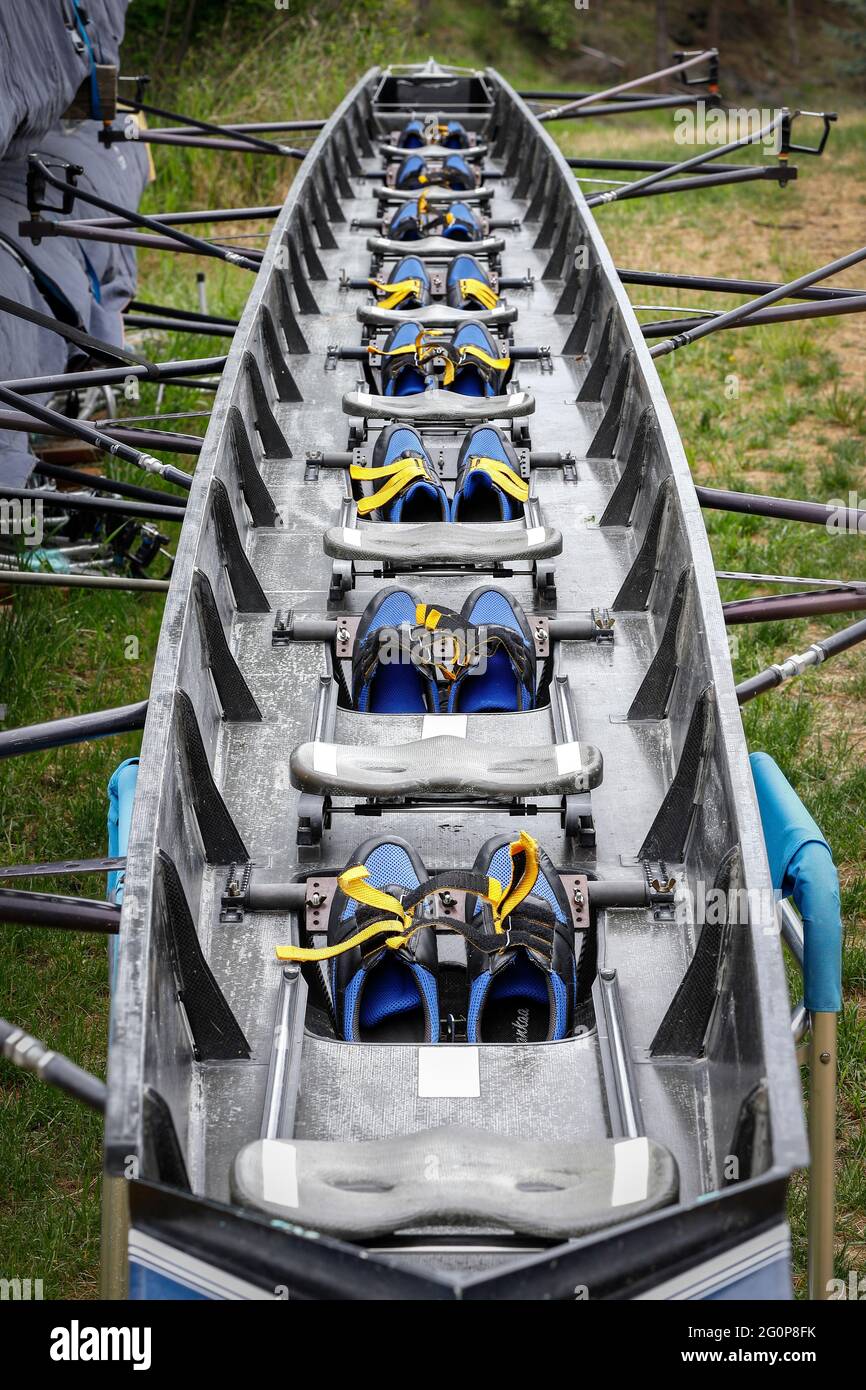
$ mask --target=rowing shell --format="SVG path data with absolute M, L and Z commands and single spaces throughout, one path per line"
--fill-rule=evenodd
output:
M 541 1297 L 693 1297 L 763 1279 L 764 1297 L 784 1297 L 789 1281 L 784 1178 L 807 1160 L 801 1101 L 769 875 L 709 547 L 681 439 L 629 302 L 575 178 L 547 131 L 500 75 L 430 66 L 367 72 L 326 123 L 289 191 L 232 346 L 190 495 L 156 658 L 130 837 L 111 1020 L 106 1135 L 109 1210 L 120 1212 L 106 1253 L 110 1279 L 127 1275 L 132 1296 L 270 1297 L 278 1285 L 295 1297 Z M 464 866 L 488 837 L 525 824 L 563 873 L 586 881 L 599 960 L 588 1024 L 556 1044 L 426 1047 L 340 1043 L 304 1001 L 304 980 L 278 966 L 274 949 L 317 925 L 316 905 L 368 833 L 370 815 L 419 847 L 429 868 Z M 454 115 L 485 144 L 495 230 L 478 253 L 502 277 L 531 277 L 505 296 L 517 319 L 499 325 L 519 349 L 511 385 L 492 400 L 441 392 L 389 400 L 376 394 L 350 354 L 370 330 L 371 295 L 344 287 L 384 272 L 415 246 L 369 236 L 388 153 L 411 113 Z M 370 596 L 391 581 L 452 609 L 489 576 L 519 598 L 534 627 L 539 659 L 553 661 L 548 697 L 537 710 L 459 718 L 361 713 L 346 707 L 334 676 Z M 469 426 L 484 418 L 510 435 L 532 483 L 521 523 L 413 528 L 358 521 L 344 464 L 368 456 L 383 423 L 413 419 L 448 462 Z M 458 1183 L 467 1220 L 438 1235 L 436 1184 L 423 1203 L 422 1141 L 450 1163 L 464 1130 L 480 1171 L 511 1174 L 517 1161 L 547 1169 L 563 1147 L 589 1156 L 603 1215 L 549 1218 L 537 1193 L 517 1183 L 490 1228 Z M 317 1142 L 341 1172 L 364 1141 L 378 1141 L 378 1172 L 400 1171 L 417 1229 L 371 1238 L 357 1197 L 341 1229 L 310 1237 L 314 1213 L 266 1145 L 287 1141 L 301 1168 Z M 457 245 L 440 236 L 416 248 L 442 271 Z M 251 1198 L 236 1158 L 262 1136 Z M 712 889 L 723 897 L 722 923 L 704 924 L 700 905 Z M 670 1188 L 649 1214 L 639 1204 L 659 1181 Z

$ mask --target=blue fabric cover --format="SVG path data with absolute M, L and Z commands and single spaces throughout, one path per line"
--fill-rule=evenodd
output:
M 468 675 L 453 685 L 449 693 L 449 712 L 484 712 L 495 709 L 518 710 L 531 708 L 531 692 L 519 683 L 507 653 L 498 651 L 488 656 L 486 672 L 478 675 Z M 516 632 L 525 644 L 526 639 L 511 604 L 503 595 L 491 590 L 483 592 L 474 603 L 467 617 L 468 621 L 476 625 L 495 625 L 508 628 Z
M 415 430 L 409 427 L 403 427 L 395 430 L 391 436 L 385 451 L 383 466 L 387 466 L 403 455 L 408 453 L 415 454 L 430 459 L 420 437 Z
M 479 369 L 471 363 L 458 370 L 450 389 L 470 396 L 496 395 L 496 388 L 492 382 L 485 381 Z M 483 325 L 475 323 L 466 323 L 454 335 L 454 347 L 471 345 L 479 348 L 495 358 L 499 355 Z
M 408 121 L 402 132 L 399 142 L 403 148 L 417 148 L 423 146 L 424 142 L 423 137 L 423 124 L 420 119 L 415 118 Z
M 108 855 L 113 858 L 125 855 L 127 851 L 130 825 L 138 774 L 139 758 L 128 758 L 118 766 L 110 778 L 107 789 L 109 802 L 108 819 Z M 108 874 L 106 895 L 110 901 L 118 904 L 122 903 L 124 870 Z
M 396 284 L 408 279 L 416 278 L 420 280 L 424 286 L 429 288 L 429 277 L 425 267 L 418 257 L 408 256 L 400 260 L 390 274 L 388 283 Z
M 481 227 L 473 211 L 467 204 L 460 202 L 453 202 L 449 210 L 455 220 L 443 230 L 442 235 L 451 239 L 471 241 L 481 238 Z
M 495 977 L 486 972 L 476 977 L 472 985 L 467 1025 L 468 1042 L 476 1042 L 478 1021 L 492 979 L 494 981 L 492 998 L 521 997 L 538 1002 L 546 1002 L 548 997 L 544 975 L 522 949 L 514 952 L 513 962 Z M 565 984 L 555 972 L 550 974 L 555 998 L 555 1017 L 554 1040 L 564 1037 L 567 1017 L 567 992 Z M 487 870 L 488 875 L 507 887 L 511 877 L 511 858 L 508 845 L 504 845 L 495 850 Z M 565 918 L 552 887 L 543 871 L 539 870 L 530 893 L 550 904 L 557 922 L 564 923 Z M 476 899 L 475 916 L 481 912 L 481 906 Z
M 424 390 L 424 374 L 413 366 L 402 366 L 397 377 L 393 377 L 386 381 L 385 394 L 391 396 L 404 396 L 417 393 Z M 408 320 L 396 329 L 384 346 L 389 350 L 413 344 L 421 331 L 421 327 L 416 321 Z
M 395 180 L 395 187 L 399 189 L 416 188 L 420 186 L 419 181 L 420 175 L 425 172 L 425 160 L 418 155 L 408 155 L 401 164 L 397 172 Z
M 450 504 L 444 489 L 423 481 L 418 481 L 406 489 L 385 511 L 386 520 L 397 524 L 401 521 L 407 503 L 416 499 L 420 493 L 427 494 L 441 509 L 443 522 L 450 520 Z M 409 427 L 395 430 L 388 443 L 381 466 L 386 466 L 408 453 L 414 454 L 426 459 L 434 472 L 427 450 L 417 433 Z
M 446 285 L 450 288 L 460 279 L 475 279 L 489 285 L 490 281 L 489 276 L 476 259 L 466 253 L 456 256 L 449 267 L 446 278 Z
M 125 760 L 116 768 L 109 781 L 107 789 L 109 805 L 108 814 L 108 856 L 115 857 L 125 855 L 127 851 L 131 819 L 138 773 L 139 761 L 138 757 Z M 109 901 L 118 905 L 122 904 L 124 888 L 125 869 L 108 874 L 107 878 L 106 895 Z M 113 987 L 118 961 L 120 942 L 119 935 L 110 936 L 108 948 L 110 983 Z
M 444 168 L 447 172 L 445 183 L 452 187 L 468 189 L 475 187 L 475 179 L 472 170 L 462 155 L 451 155 L 445 160 Z
M 365 1028 L 373 1028 L 389 1017 L 421 1007 L 423 993 L 427 1003 L 432 1024 L 432 1042 L 438 1042 L 438 998 L 434 979 L 424 967 L 402 961 L 389 952 L 372 971 L 357 970 L 344 995 L 344 1021 L 343 1034 L 347 1041 L 353 1041 L 352 1023 L 359 990 L 364 986 L 359 1015 L 360 1025 Z M 369 871 L 367 883 L 382 890 L 397 885 L 410 889 L 418 886 L 419 881 L 410 857 L 402 846 L 385 843 L 374 848 L 364 861 Z M 354 902 L 347 902 L 341 915 L 341 921 L 350 918 L 356 910 Z M 332 989 L 334 967 L 332 962 Z
M 496 493 L 503 521 L 512 520 L 519 513 L 510 496 L 497 486 L 487 473 L 467 470 L 461 484 L 455 495 L 452 506 L 452 520 L 459 520 L 459 504 L 462 497 L 468 501 L 479 494 L 490 492 Z M 484 426 L 473 431 L 465 451 L 465 459 L 477 455 L 498 460 L 514 471 L 500 434 L 497 430 Z
M 420 239 L 421 234 L 416 224 L 419 218 L 417 200 L 413 199 L 399 207 L 391 220 L 388 229 L 388 234 L 391 239 L 411 241 Z
M 804 937 L 804 1002 L 807 1009 L 816 1012 L 839 1012 L 842 1006 L 841 975 L 842 924 L 838 875 L 825 837 L 773 759 L 765 752 L 755 752 L 750 757 L 773 885 L 785 897 L 792 897 L 803 919 Z
M 387 665 L 377 664 L 371 678 L 360 691 L 358 705 L 360 712 L 423 713 L 428 711 L 424 696 L 426 680 L 414 665 L 407 663 L 397 663 Z M 358 640 L 383 627 L 398 627 L 404 623 L 415 623 L 415 599 L 406 591 L 398 590 L 388 595 L 364 629 L 358 631 Z

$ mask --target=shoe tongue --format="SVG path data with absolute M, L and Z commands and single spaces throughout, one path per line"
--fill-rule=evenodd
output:
M 420 1008 L 421 1004 L 420 992 L 409 966 L 392 952 L 388 951 L 368 972 L 361 998 L 359 1019 L 363 1028 L 373 1028 L 386 1018 Z
M 419 480 L 408 487 L 402 497 L 402 505 L 399 511 L 400 520 L 405 520 L 405 512 L 410 503 L 416 508 L 420 507 L 424 509 L 425 514 L 422 520 L 444 520 L 444 512 L 441 493 L 429 482 Z M 426 516 L 427 510 L 434 514 L 430 517 Z M 411 518 L 416 521 L 422 518 Z
M 497 998 L 522 998 L 536 1002 L 548 1004 L 549 998 L 544 971 L 523 947 L 517 947 L 508 953 L 511 959 L 494 976 L 493 989 Z
M 507 496 L 494 482 L 488 474 L 480 470 L 469 470 L 466 475 L 462 489 L 464 497 L 469 500 L 476 494 L 492 494 L 491 499 L 495 501 L 502 514 L 502 519 L 511 520 L 511 505 Z

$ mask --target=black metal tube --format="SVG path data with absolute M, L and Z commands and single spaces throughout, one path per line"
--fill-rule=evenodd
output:
M 724 329 L 743 329 L 770 323 L 798 321 L 821 317 L 829 317 L 866 312 L 866 292 L 860 296 L 840 298 L 819 303 L 774 306 L 757 311 L 747 318 L 724 325 Z M 648 339 L 664 337 L 673 332 L 677 333 L 688 332 L 706 319 L 704 315 L 699 318 L 687 318 L 648 322 L 641 325 L 643 336 Z
M 236 328 L 240 320 L 204 313 L 198 310 L 194 311 L 184 310 L 169 306 L 133 299 L 128 304 L 127 311 L 139 312 L 153 316 L 162 316 L 192 322 L 203 322 L 212 324 L 226 325 Z
M 38 489 L 16 488 L 0 483 L 0 497 L 7 499 L 33 502 L 38 501 L 50 506 L 72 511 L 84 511 L 182 523 L 183 512 L 172 506 L 127 501 L 117 498 L 91 496 L 48 489 Z M 2 582 L 2 569 L 0 569 L 0 582 Z
M 795 291 L 830 277 L 866 260 L 866 246 L 826 264 L 775 289 L 760 297 L 728 311 L 722 315 L 702 322 L 689 330 L 669 338 L 652 348 L 650 355 L 657 358 L 739 321 L 750 317 L 757 311 L 791 295 Z
M 766 692 L 782 683 L 784 678 L 782 672 L 776 667 L 768 668 L 736 686 L 735 690 L 739 704 L 742 705 L 758 695 Z
M 212 324 L 202 320 L 182 320 L 159 316 L 149 316 L 128 312 L 123 315 L 124 326 L 163 332 L 183 332 L 192 335 L 232 338 L 236 330 L 232 326 L 225 324 Z
M 866 620 L 862 620 L 812 644 L 807 656 L 815 655 L 816 659 L 803 661 L 801 666 L 796 658 L 787 662 L 769 667 L 735 686 L 739 705 L 744 704 L 756 696 L 780 685 L 793 676 L 802 674 L 802 670 L 821 664 L 817 659 L 817 648 L 822 654 L 821 661 L 847 650 L 866 639 Z
M 548 629 L 551 641 L 580 640 L 588 640 L 595 636 L 597 629 L 591 618 L 586 617 L 578 618 L 551 618 L 548 623 Z
M 152 502 L 158 505 L 169 506 L 182 515 L 187 500 L 172 493 L 144 487 L 103 476 L 92 475 L 74 468 L 38 460 L 33 473 L 76 484 L 102 492 L 115 493 L 123 497 Z
M 629 91 L 645 86 L 649 83 L 679 74 L 698 66 L 705 61 L 712 63 L 717 57 L 717 49 L 708 49 L 683 58 L 678 62 L 639 77 L 618 83 L 597 93 L 592 93 L 565 106 L 541 113 L 539 120 L 563 119 L 577 110 L 609 97 L 619 96 Z
M 155 381 L 171 381 L 177 378 L 193 377 L 198 373 L 205 375 L 222 372 L 227 360 L 226 355 L 155 364 L 153 369 L 131 364 L 127 367 L 98 369 L 7 381 L 2 383 L 9 390 L 15 391 L 22 395 L 52 393 L 66 390 L 87 389 L 95 385 L 123 384 L 130 377 Z
M 276 218 L 282 210 L 281 204 L 261 206 L 180 211 L 151 214 L 152 220 L 164 224 L 174 225 L 263 220 Z M 65 225 L 71 225 L 77 228 L 85 227 L 100 228 L 126 228 L 131 224 L 122 216 L 108 216 L 103 218 L 69 219 Z
M 26 422 L 28 416 L 54 431 L 80 438 L 145 470 L 187 487 L 192 485 L 192 476 L 171 466 L 123 441 L 129 440 L 131 433 L 140 440 L 149 433 L 144 431 L 119 431 L 103 432 L 80 420 L 72 420 L 58 412 L 31 401 L 0 384 L 0 401 L 21 411 Z M 33 429 L 32 423 L 25 423 L 23 429 Z M 12 412 L 3 412 L 7 420 Z M 197 441 L 199 448 L 194 451 L 200 452 L 201 441 Z M 154 447 L 161 447 L 159 440 Z
M 300 911 L 304 908 L 308 892 L 306 882 L 258 883 L 252 880 L 242 904 L 248 911 Z M 589 880 L 588 887 L 590 906 L 595 909 L 642 907 L 651 901 L 646 881 L 642 877 L 628 880 L 615 881 Z
M 640 172 L 671 171 L 672 167 L 669 161 L 595 158 L 567 157 L 566 162 L 572 169 L 583 168 L 602 170 L 618 170 Z M 735 171 L 747 167 L 736 163 L 717 163 L 715 168 L 727 171 Z
M 737 172 L 723 172 L 672 179 L 668 182 L 659 182 L 650 187 L 638 187 L 638 180 L 633 193 L 628 185 L 622 185 L 616 191 L 618 195 L 616 199 L 610 199 L 604 194 L 594 195 L 587 200 L 590 207 L 614 201 L 624 201 L 637 197 L 657 196 L 720 186 L 765 180 L 785 182 L 793 180 L 796 176 L 796 168 L 792 166 L 768 166 L 746 167 Z
M 224 136 L 225 128 L 218 124 L 170 111 L 152 104 L 138 101 L 135 109 L 166 119 L 184 122 L 194 130 L 208 132 L 220 137 Z M 238 130 L 234 132 L 242 149 L 253 149 L 263 152 L 303 158 L 304 152 L 271 141 L 265 140 L 250 132 Z
M 45 1045 L 5 1019 L 0 1018 L 0 1054 L 21 1069 L 32 1072 L 42 1080 L 81 1101 L 97 1112 L 104 1112 L 107 1101 L 107 1088 L 105 1083 L 64 1056 L 47 1049 Z
M 565 101 L 578 100 L 595 95 L 589 91 L 580 91 L 576 92 L 552 90 L 531 90 L 527 91 L 518 91 L 517 95 L 526 100 L 550 100 Z M 623 101 L 632 100 L 641 100 L 652 94 L 640 93 L 622 93 L 618 99 Z
M 735 625 L 819 616 L 840 612 L 851 612 L 866 609 L 866 592 L 849 589 L 838 590 L 776 595 L 730 602 L 722 605 L 726 624 Z
M 338 627 L 338 618 L 319 618 L 303 615 L 294 615 L 289 635 L 291 640 L 298 641 L 308 641 L 329 643 L 333 641 Z
M 70 419 L 52 411 L 39 412 L 43 409 L 27 402 L 27 411 L 0 411 L 0 429 L 29 432 L 34 429 L 34 419 L 41 421 L 40 433 L 52 436 L 71 436 L 80 438 L 103 451 L 144 467 L 140 460 L 146 456 L 135 448 L 126 448 L 127 444 L 138 443 L 153 448 L 163 448 L 171 452 L 195 455 L 200 454 L 203 442 L 201 438 L 167 431 L 151 431 L 113 427 L 98 431 L 84 427 L 84 422 Z M 173 481 L 188 489 L 192 481 L 192 477 L 169 465 L 162 465 L 160 469 L 146 468 L 149 472 L 158 472 L 168 481 Z M 0 400 L 4 399 L 3 389 L 0 385 Z M 63 425 L 54 423 L 55 419 L 65 421 Z
M 715 277 L 672 274 L 664 272 L 640 271 L 617 268 L 617 273 L 623 283 L 741 294 L 761 293 L 779 288 L 781 282 L 773 282 Z M 866 294 L 866 290 L 847 288 L 810 287 L 793 292 L 787 297 L 805 300 L 831 300 L 842 297 L 856 297 Z
M 0 758 L 25 754 L 143 729 L 148 705 L 148 701 L 140 701 L 133 704 L 72 716 L 14 729 L 0 729 Z M 0 570 L 0 584 L 4 580 Z
M 708 488 L 703 486 L 696 486 L 696 494 L 701 505 L 710 509 L 825 525 L 832 521 L 843 531 L 866 534 L 866 510 L 843 507 L 836 508 L 823 503 Z
M 38 169 L 41 177 L 52 187 L 79 200 L 101 208 L 109 213 L 121 216 L 132 224 L 162 231 L 164 235 L 202 254 L 257 273 L 258 265 L 237 252 L 216 246 L 199 238 L 193 237 L 165 223 L 159 223 L 145 214 L 126 208 L 54 175 L 49 167 L 38 156 L 30 155 L 30 163 Z
M 221 127 L 224 131 L 235 133 L 241 132 L 262 133 L 288 131 L 318 131 L 325 127 L 326 121 L 322 119 L 306 120 L 229 124 L 223 123 Z M 161 127 L 162 133 L 179 134 L 193 134 L 195 129 L 191 126 Z
M 81 930 L 116 935 L 121 908 L 106 901 L 35 892 L 13 888 L 0 888 L 0 921 L 8 924 L 37 925 L 66 930 Z
M 123 225 L 112 228 L 93 226 L 83 223 L 43 221 L 39 223 L 21 223 L 21 233 L 35 239 L 43 239 L 47 237 L 60 237 L 133 246 L 180 254 L 201 255 L 211 255 L 203 247 L 212 246 L 216 252 L 230 250 L 205 240 L 191 246 L 174 242 L 167 236 L 158 236 L 134 231 Z M 258 248 L 245 248 L 247 256 L 260 259 L 262 254 Z M 246 267 L 257 271 L 259 265 Z
M 583 118 L 624 114 L 630 114 L 636 111 L 693 106 L 706 99 L 706 95 L 702 96 L 684 93 L 680 95 L 660 96 L 597 105 L 578 110 L 567 116 L 547 116 L 546 112 L 538 112 L 539 118 L 576 120 Z
M 74 858 L 57 861 L 44 861 L 0 867 L 0 880 L 41 877 L 52 877 L 60 875 L 73 874 L 78 876 L 91 873 L 111 873 L 126 869 L 127 860 L 125 855 L 119 856 L 104 856 L 96 859 Z
M 0 584 L 18 586 L 109 589 L 122 591 L 165 592 L 170 588 L 168 580 L 126 578 L 93 574 L 44 572 L 25 570 L 0 570 Z
M 685 160 L 648 174 L 624 188 L 616 189 L 587 200 L 590 206 L 618 201 L 626 196 L 635 196 L 638 192 L 658 183 L 665 173 L 676 174 L 693 169 L 703 169 L 708 162 L 713 162 L 718 158 L 759 142 L 778 129 L 787 113 L 783 107 L 770 121 L 756 132 L 740 137 L 721 146 L 717 150 L 704 151 Z
M 171 134 L 162 129 L 141 129 L 135 138 L 135 143 L 160 145 L 172 147 L 192 148 L 224 152 L 228 151 L 250 154 L 259 153 L 282 154 L 276 147 L 269 150 L 256 150 L 239 139 L 201 135 L 179 135 Z M 127 138 L 123 131 L 115 129 L 110 134 L 106 143 L 117 144 L 126 142 Z M 293 149 L 286 152 L 286 157 L 301 159 L 305 157 L 306 151 Z

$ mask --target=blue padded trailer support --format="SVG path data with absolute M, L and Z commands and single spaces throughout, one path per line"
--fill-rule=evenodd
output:
M 783 897 L 792 897 L 803 919 L 804 931 L 804 1004 L 810 1012 L 839 1012 L 842 1006 L 841 987 L 841 959 L 842 929 L 839 882 L 829 845 L 812 817 L 773 759 L 765 752 L 755 752 L 750 757 L 773 884 Z
M 139 765 L 139 759 L 135 757 L 123 761 L 116 769 L 108 782 L 108 853 L 111 858 L 126 855 Z M 107 880 L 106 896 L 110 902 L 120 905 L 123 900 L 125 870 L 109 873 Z M 110 974 L 112 981 L 116 970 L 119 947 L 119 935 L 111 938 L 109 942 L 109 954 Z

